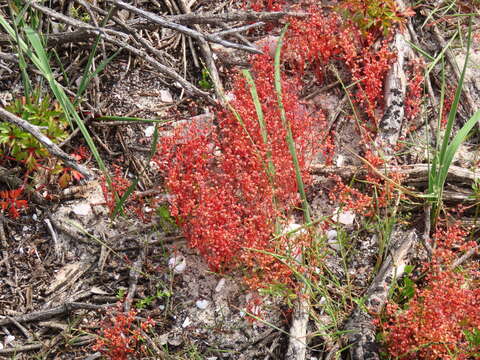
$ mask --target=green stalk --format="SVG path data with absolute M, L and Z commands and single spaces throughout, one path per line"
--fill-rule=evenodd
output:
M 439 207 L 442 200 L 443 190 L 448 173 L 449 168 L 457 151 L 462 143 L 466 138 L 471 130 L 477 123 L 480 119 L 480 110 L 475 113 L 463 126 L 454 137 L 450 142 L 450 140 L 462 91 L 466 70 L 468 62 L 471 43 L 472 23 L 472 19 L 470 16 L 469 25 L 469 29 L 467 43 L 466 56 L 463 68 L 456 91 L 454 100 L 452 104 L 441 146 L 439 151 L 433 160 L 429 176 L 429 192 L 426 197 L 430 199 L 434 199 L 436 203 L 436 210 L 434 213 L 434 218 L 438 215 Z
M 279 208 L 278 202 L 275 195 L 275 176 L 276 172 L 274 163 L 272 157 L 272 153 L 269 148 L 268 134 L 263 112 L 262 108 L 254 80 L 253 79 L 250 72 L 247 70 L 243 70 L 242 72 L 247 81 L 249 86 L 252 99 L 255 106 L 258 121 L 263 142 L 266 148 L 267 165 L 265 169 L 268 178 L 273 190 L 273 197 L 272 202 L 278 214 Z M 275 225 L 275 234 L 280 234 L 281 230 L 280 221 L 277 215 Z
M 282 87 L 281 81 L 280 60 L 281 50 L 282 44 L 288 25 L 286 25 L 280 35 L 276 48 L 274 62 L 275 88 L 277 97 L 280 115 L 283 127 L 286 131 L 286 138 L 288 146 L 294 166 L 298 189 L 302 202 L 302 206 L 306 222 L 310 223 L 311 219 L 310 210 L 304 187 L 304 185 L 302 177 L 294 140 L 290 125 L 287 119 L 285 109 L 283 104 Z

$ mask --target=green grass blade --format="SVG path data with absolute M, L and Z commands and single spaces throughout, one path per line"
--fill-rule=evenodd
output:
M 82 96 L 91 80 L 102 71 L 106 66 L 109 63 L 119 54 L 122 49 L 117 50 L 113 55 L 102 61 L 94 72 L 90 73 L 91 68 L 95 57 L 96 51 L 101 39 L 100 33 L 96 38 L 94 43 L 91 49 L 81 80 L 80 84 L 77 91 L 76 96 L 74 100 L 74 105 L 76 106 L 81 96 Z M 100 27 L 104 27 L 107 23 L 111 16 L 113 12 L 114 7 L 111 7 L 108 13 L 102 20 Z
M 253 100 L 256 111 L 258 121 L 263 142 L 267 148 L 269 144 L 268 134 L 263 112 L 260 101 L 257 91 L 255 83 L 249 71 L 244 69 L 242 72 L 245 77 L 250 88 L 250 92 Z M 271 179 L 272 182 L 274 182 L 275 174 L 275 167 L 272 159 L 272 155 L 271 151 L 267 149 L 266 153 L 268 164 L 268 170 L 267 168 L 268 175 Z
M 30 103 L 32 91 L 33 91 L 31 81 L 27 71 L 27 64 L 25 58 L 23 49 L 18 45 L 16 46 L 18 54 L 19 65 L 25 97 L 28 105 Z M 23 22 L 25 14 L 28 9 L 28 5 L 25 5 L 14 19 L 13 23 L 13 27 L 17 44 L 20 37 L 19 25 Z M 13 19 L 14 15 L 14 11 L 11 5 L 10 7 L 10 13 Z
M 251 74 L 248 70 L 243 70 L 242 72 L 249 86 L 251 95 L 256 111 L 258 121 L 263 142 L 266 148 L 267 165 L 266 169 L 267 176 L 272 187 L 275 191 L 275 174 L 276 172 L 274 162 L 273 162 L 271 150 L 267 147 L 269 147 L 268 133 L 265 120 L 262 108 L 255 83 Z M 281 228 L 279 220 L 277 216 L 275 227 L 275 233 L 278 234 L 281 232 Z M 274 192 L 272 201 L 275 209 L 279 211 L 277 200 Z
M 133 117 L 113 116 L 103 116 L 99 117 L 96 117 L 95 120 L 112 121 L 124 121 L 135 122 L 154 123 L 164 123 L 169 122 L 172 120 L 170 119 L 148 119 Z
M 302 206 L 306 222 L 311 222 L 311 218 L 309 206 L 305 191 L 299 163 L 292 132 L 290 125 L 287 119 L 285 109 L 283 103 L 280 63 L 281 49 L 283 41 L 288 25 L 285 26 L 280 35 L 276 48 L 274 62 L 275 87 L 280 115 L 283 125 L 287 133 L 286 137 L 290 153 L 291 153 L 293 163 L 296 177 L 298 190 L 302 201 Z
M 74 106 L 60 84 L 55 79 L 49 64 L 47 55 L 38 35 L 33 29 L 26 27 L 26 33 L 30 43 L 33 48 L 35 53 L 31 55 L 31 60 L 40 71 L 47 81 L 55 97 L 62 107 L 69 122 L 75 121 L 75 123 L 79 128 L 86 142 L 100 169 L 105 175 L 108 185 L 111 186 L 111 182 L 105 165 L 85 125 L 79 116 Z
M 466 54 L 464 65 L 458 84 L 453 102 L 449 114 L 442 143 L 438 157 L 438 163 L 434 163 L 432 176 L 433 186 L 429 186 L 429 189 L 434 191 L 434 194 L 437 195 L 437 202 L 441 201 L 441 197 L 448 172 L 450 166 L 454 156 L 461 144 L 465 139 L 470 131 L 478 120 L 478 112 L 472 116 L 459 131 L 450 143 L 450 139 L 456 117 L 463 86 L 466 71 L 468 63 L 471 43 L 472 21 L 470 17 Z
M 470 118 L 458 132 L 446 149 L 445 154 L 443 160 L 444 165 L 440 168 L 439 177 L 440 181 L 439 185 L 442 189 L 448 173 L 448 170 L 453 160 L 455 154 L 462 143 L 465 140 L 472 129 L 480 119 L 480 109 Z

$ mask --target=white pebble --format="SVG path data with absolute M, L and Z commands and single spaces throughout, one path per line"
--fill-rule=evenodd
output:
M 81 216 L 85 216 L 91 213 L 91 208 L 90 204 L 86 203 L 81 203 L 76 205 L 72 208 L 72 210 L 76 215 Z
M 184 272 L 186 268 L 186 262 L 185 258 L 181 255 L 174 255 L 169 259 L 168 264 L 169 267 L 174 273 L 179 274 Z
M 201 299 L 203 300 L 198 300 L 196 301 L 196 305 L 199 309 L 203 310 L 207 308 L 209 304 L 209 301 L 207 300 Z
M 182 328 L 184 328 L 188 327 L 192 323 L 190 319 L 188 318 L 190 317 L 186 317 L 182 325 Z
M 225 284 L 225 279 L 223 278 L 219 280 L 215 288 L 215 292 L 220 292 L 224 286 Z
M 6 337 L 5 335 L 4 341 L 4 345 L 7 345 L 11 343 L 15 340 L 15 336 L 11 335 L 7 335 Z
M 327 231 L 327 238 L 329 241 L 334 240 L 338 239 L 337 238 L 337 231 L 332 229 Z
M 145 137 L 151 137 L 153 135 L 155 128 L 155 126 L 147 126 L 149 127 L 145 128 L 144 133 Z
M 334 219 L 339 223 L 345 225 L 345 226 L 349 226 L 353 225 L 353 224 L 356 214 L 350 211 L 340 211 L 338 208 L 335 212 L 336 215 Z

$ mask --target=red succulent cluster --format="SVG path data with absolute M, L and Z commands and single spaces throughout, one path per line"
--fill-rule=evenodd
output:
M 318 80 L 322 83 L 328 66 L 334 59 L 345 64 L 351 75 L 351 82 L 356 84 L 356 90 L 352 97 L 364 110 L 371 120 L 377 125 L 378 116 L 375 112 L 378 106 L 382 104 L 383 94 L 383 83 L 391 64 L 395 58 L 395 54 L 389 49 L 386 41 L 377 44 L 378 38 L 370 33 L 363 33 L 352 21 L 344 21 L 341 16 L 334 12 L 325 14 L 317 7 L 310 7 L 308 18 L 290 18 L 291 25 L 286 37 L 286 56 L 296 64 L 296 68 L 301 74 L 308 67 L 314 71 Z
M 360 190 L 348 185 L 344 184 L 340 177 L 333 177 L 337 184 L 336 188 L 330 194 L 330 198 L 342 205 L 344 209 L 353 211 L 363 216 L 372 216 L 380 209 L 386 208 L 397 197 L 399 192 L 395 191 L 395 187 L 401 184 L 403 175 L 397 172 L 387 171 L 384 166 L 385 161 L 370 151 L 367 151 L 364 157 L 368 165 L 364 165 L 366 173 L 364 189 Z
M 249 6 L 252 10 L 257 11 L 280 11 L 285 1 L 283 0 L 246 0 L 244 5 Z
M 0 212 L 7 212 L 14 219 L 20 217 L 20 211 L 28 208 L 28 202 L 24 199 L 20 199 L 24 190 L 22 186 L 21 188 L 10 190 L 0 191 Z
M 273 59 L 266 55 L 259 55 L 252 58 L 252 71 L 264 116 L 269 141 L 263 142 L 258 118 L 246 79 L 240 74 L 233 79 L 233 100 L 230 104 L 235 111 L 221 110 L 217 113 L 216 124 L 192 125 L 177 129 L 174 136 L 163 139 L 155 160 L 166 174 L 166 185 L 172 197 L 171 211 L 192 247 L 197 248 L 213 269 L 223 269 L 241 264 L 257 271 L 262 268 L 271 277 L 288 274 L 285 267 L 264 252 L 279 250 L 284 239 L 272 240 L 277 219 L 285 219 L 289 208 L 298 204 L 299 199 L 292 160 L 286 141 L 286 133 L 281 120 L 274 85 Z M 325 118 L 320 111 L 314 119 L 298 100 L 299 83 L 293 79 L 286 79 L 282 82 L 284 107 L 294 138 L 304 181 L 309 179 L 308 164 L 318 152 L 328 151 L 329 142 L 324 132 Z M 268 169 L 273 164 L 273 175 Z M 287 247 L 283 242 L 283 250 Z
M 113 214 L 117 204 L 131 186 L 132 182 L 126 178 L 123 174 L 122 168 L 119 165 L 113 164 L 113 176 L 110 177 L 110 183 L 108 183 L 105 177 L 102 177 L 101 184 L 102 191 L 105 200 L 105 204 L 108 208 L 111 214 Z M 133 192 L 126 200 L 123 205 L 123 209 L 132 214 L 134 214 L 140 219 L 145 222 L 149 222 L 151 219 L 152 213 L 145 213 L 145 199 L 136 192 Z M 158 201 L 155 199 L 146 199 L 151 207 L 155 207 Z
M 425 66 L 423 61 L 415 61 L 411 64 L 410 75 L 407 86 L 407 93 L 405 101 L 405 112 L 407 120 L 413 120 L 417 116 L 420 111 L 420 107 L 422 102 L 423 87 L 424 79 L 424 68 Z
M 395 303 L 389 304 L 387 308 L 387 320 L 382 326 L 385 332 L 388 350 L 391 355 L 405 359 L 425 359 L 429 360 L 444 359 L 470 359 L 480 352 L 480 345 L 469 342 L 466 334 L 480 330 L 480 289 L 478 285 L 480 278 L 480 270 L 477 263 L 476 268 L 468 267 L 460 271 L 452 270 L 450 266 L 460 250 L 466 250 L 475 244 L 465 241 L 467 233 L 455 224 L 445 229 L 438 229 L 435 235 L 437 246 L 432 262 L 425 266 L 427 272 L 425 288 L 416 291 L 407 308 L 403 310 Z
M 149 318 L 143 322 L 138 327 L 136 319 L 137 311 L 133 309 L 126 313 L 122 312 L 122 305 L 120 302 L 115 309 L 109 310 L 107 319 L 103 321 L 99 336 L 96 341 L 93 347 L 94 351 L 99 351 L 109 359 L 116 360 L 125 360 L 129 359 L 129 354 L 139 354 L 143 352 L 140 344 L 142 337 L 141 332 L 147 330 L 155 324 L 153 320 Z

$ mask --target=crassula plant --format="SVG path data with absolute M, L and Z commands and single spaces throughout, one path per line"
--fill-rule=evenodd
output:
M 476 244 L 465 240 L 468 234 L 457 224 L 446 227 L 438 227 L 435 236 L 437 247 L 430 262 L 424 265 L 426 275 L 422 286 L 414 289 L 413 295 L 409 301 L 402 306 L 393 302 L 387 305 L 386 318 L 381 324 L 388 353 L 396 358 L 437 360 L 438 359 L 475 359 L 480 355 L 480 341 L 475 341 L 475 335 L 480 327 L 480 290 L 478 283 L 480 276 L 480 269 L 475 261 L 472 265 L 465 266 L 461 269 L 453 269 L 452 264 L 459 254 Z
M 288 271 L 266 254 L 287 247 L 282 237 L 273 238 L 276 234 L 276 224 L 287 221 L 289 210 L 300 203 L 292 160 L 286 141 L 286 131 L 282 125 L 274 85 L 273 59 L 268 55 L 259 55 L 252 58 L 252 75 L 263 115 L 263 123 L 259 120 L 251 92 L 251 87 L 244 75 L 239 74 L 233 79 L 231 108 L 217 110 L 215 123 L 192 125 L 176 129 L 173 136 L 163 140 L 155 159 L 164 173 L 167 188 L 171 196 L 171 211 L 192 247 L 197 248 L 213 269 L 225 269 L 243 265 L 258 272 L 264 271 L 269 278 L 275 278 L 275 274 L 284 276 Z M 328 153 L 330 145 L 325 129 L 325 116 L 319 111 L 312 117 L 298 99 L 300 83 L 295 77 L 283 77 L 283 103 L 295 142 L 301 170 L 305 181 L 309 181 L 308 165 L 319 152 Z

